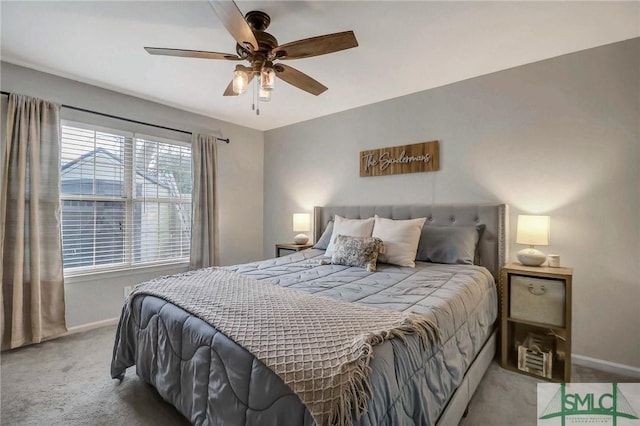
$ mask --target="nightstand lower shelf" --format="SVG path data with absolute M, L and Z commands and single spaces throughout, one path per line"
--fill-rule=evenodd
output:
M 532 334 L 540 336 L 546 336 L 550 330 L 557 336 L 563 337 L 563 330 L 558 329 L 545 325 L 537 326 L 515 320 L 507 320 L 506 341 L 512 343 L 511 347 L 506 347 L 506 360 L 501 363 L 502 367 L 514 371 L 542 380 L 547 380 L 555 382 L 564 382 L 569 380 L 565 375 L 569 366 L 564 359 L 566 352 L 562 340 L 555 337 L 556 346 L 551 350 L 552 358 L 551 378 L 542 377 L 540 374 L 531 373 L 518 368 L 518 346 L 523 344 L 528 335 Z

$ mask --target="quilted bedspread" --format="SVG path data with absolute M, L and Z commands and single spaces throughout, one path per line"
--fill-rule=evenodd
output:
M 490 333 L 497 314 L 496 288 L 492 277 L 485 268 L 468 265 L 438 265 L 418 262 L 415 269 L 381 264 L 377 272 L 372 273 L 360 268 L 319 264 L 323 251 L 307 250 L 285 257 L 235 266 L 226 269 L 281 286 L 361 304 L 424 315 L 437 324 L 442 344 L 425 349 L 417 335 L 408 336 L 406 340 L 392 339 L 375 347 L 369 378 L 373 393 L 365 414 L 353 422 L 357 425 L 433 425 L 470 364 Z M 138 375 L 156 388 L 161 396 L 173 405 L 195 425 L 314 425 L 313 419 L 298 397 L 270 370 L 246 350 L 205 322 L 172 304 L 153 296 L 137 296 L 123 310 L 116 338 L 111 372 L 113 377 L 122 377 L 126 369 L 135 364 Z

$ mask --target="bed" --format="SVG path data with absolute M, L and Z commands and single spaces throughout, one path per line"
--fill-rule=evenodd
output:
M 429 226 L 455 227 L 484 226 L 477 248 L 476 265 L 439 264 L 417 261 L 415 268 L 379 264 L 376 273 L 360 268 L 324 263 L 324 250 L 309 249 L 288 256 L 223 268 L 228 271 L 285 288 L 294 288 L 307 293 L 400 312 L 409 311 L 432 319 L 438 325 L 439 343 L 425 348 L 417 335 L 387 340 L 375 346 L 368 380 L 373 391 L 364 415 L 353 419 L 353 425 L 440 425 L 457 424 L 495 353 L 495 326 L 498 308 L 495 280 L 506 257 L 507 206 L 503 205 L 469 205 L 415 206 L 370 206 L 318 207 L 314 209 L 314 232 L 316 242 L 335 215 L 356 219 L 377 216 L 399 220 L 425 217 Z M 300 399 L 283 380 L 249 352 L 202 319 L 163 299 L 150 295 L 139 295 L 124 305 L 117 333 L 111 369 L 112 377 L 122 379 L 127 368 L 135 364 L 138 375 L 195 425 L 315 425 L 314 419 Z

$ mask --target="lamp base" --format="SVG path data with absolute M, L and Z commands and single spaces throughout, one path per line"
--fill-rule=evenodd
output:
M 534 248 L 526 248 L 518 251 L 517 257 L 521 264 L 528 266 L 539 266 L 546 261 L 546 255 L 542 252 Z
M 309 239 L 309 238 L 307 235 L 303 234 L 299 234 L 294 237 L 294 242 L 297 244 L 304 244 L 308 243 Z

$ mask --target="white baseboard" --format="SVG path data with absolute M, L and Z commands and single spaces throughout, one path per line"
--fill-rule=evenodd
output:
M 571 360 L 574 364 L 592 368 L 608 372 L 640 379 L 640 368 L 598 359 L 576 354 L 572 354 Z
M 119 317 L 108 319 L 90 323 L 72 327 L 69 327 L 67 332 L 62 335 L 63 336 L 74 334 L 91 330 L 107 326 L 118 325 Z

